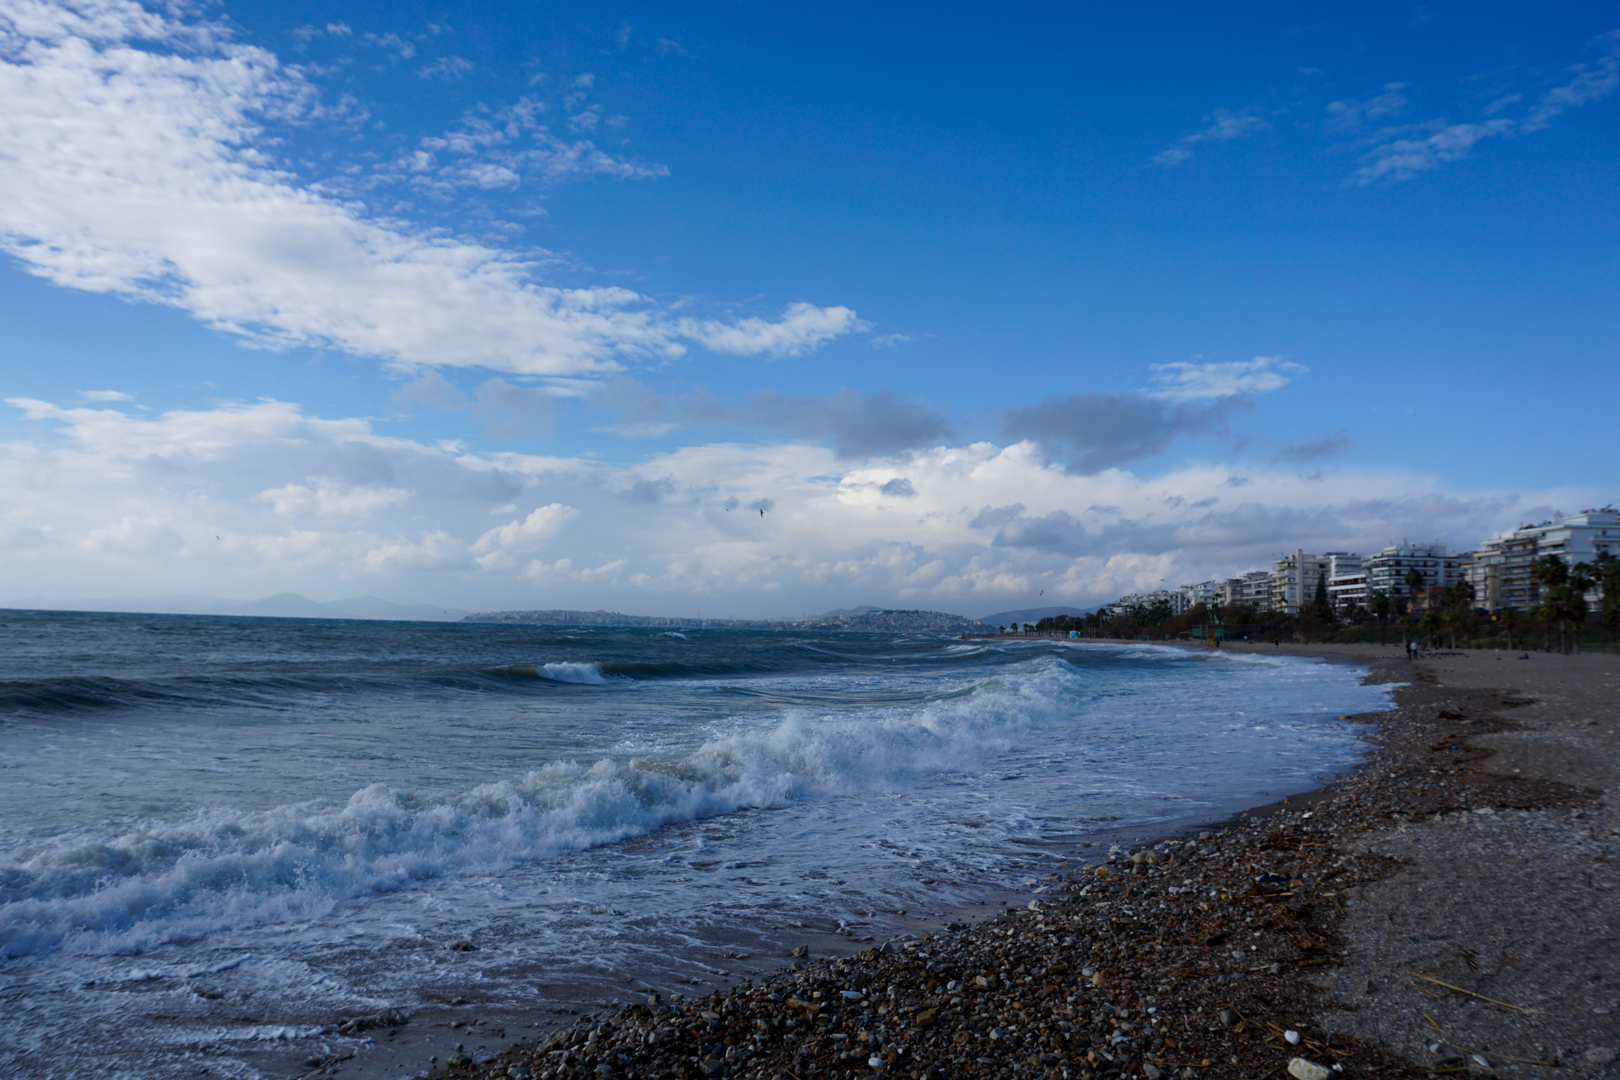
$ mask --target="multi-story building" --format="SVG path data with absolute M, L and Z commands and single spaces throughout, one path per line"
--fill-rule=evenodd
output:
M 1490 611 L 1499 610 L 1504 606 L 1502 600 L 1502 573 L 1503 557 L 1501 537 L 1494 537 L 1485 541 L 1480 548 L 1460 555 L 1459 576 L 1474 588 L 1474 607 Z
M 1331 607 L 1336 614 L 1343 615 L 1355 608 L 1367 608 L 1369 601 L 1366 570 L 1361 555 L 1353 553 L 1331 552 L 1326 555 L 1329 564 L 1327 589 Z
M 1458 581 L 1460 558 L 1446 553 L 1446 545 L 1440 542 L 1414 543 L 1404 540 L 1365 558 L 1367 596 L 1371 597 L 1381 592 L 1392 599 L 1403 598 L 1409 603 L 1413 600 L 1405 576 L 1415 568 L 1423 577 L 1423 589 L 1453 587 Z
M 1252 571 L 1238 577 L 1221 582 L 1220 603 L 1224 606 L 1246 607 L 1256 611 L 1271 611 L 1271 573 L 1267 571 Z
M 1212 610 L 1220 606 L 1222 602 L 1222 588 L 1220 582 L 1212 580 L 1192 585 L 1185 585 L 1181 587 L 1188 610 L 1201 603 Z
M 1290 555 L 1285 555 L 1274 560 L 1271 575 L 1271 600 L 1270 609 L 1295 614 L 1314 603 L 1316 590 L 1319 584 L 1326 581 L 1330 564 L 1327 558 L 1297 550 Z
M 1490 610 L 1506 608 L 1529 612 L 1540 604 L 1541 588 L 1533 573 L 1534 562 L 1546 555 L 1554 555 L 1571 564 L 1588 562 L 1604 551 L 1620 556 L 1620 510 L 1608 507 L 1569 515 L 1561 515 L 1537 525 L 1529 525 L 1491 537 L 1469 559 L 1469 579 L 1475 586 L 1476 604 Z M 1589 605 L 1599 600 L 1595 592 L 1588 595 Z

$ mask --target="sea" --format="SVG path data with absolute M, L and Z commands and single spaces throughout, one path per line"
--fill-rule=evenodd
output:
M 477 1056 L 589 1010 L 659 995 L 698 995 L 779 969 L 800 944 L 817 956 L 854 950 L 1038 897 L 1109 846 L 1189 828 L 1319 784 L 1355 765 L 1362 747 L 1344 715 L 1385 708 L 1386 688 L 1363 685 L 1361 668 L 1306 659 L 1175 647 L 925 634 L 630 629 L 0 611 L 0 1077 L 296 1077 L 333 1064 L 349 1076 L 415 1076 L 458 1047 Z M 405 1024 L 341 1029 L 345 1021 L 392 1009 Z

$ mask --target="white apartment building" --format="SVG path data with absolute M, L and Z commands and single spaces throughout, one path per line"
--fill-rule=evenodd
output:
M 1513 609 L 1529 612 L 1539 605 L 1541 589 L 1532 572 L 1533 564 L 1542 556 L 1552 554 L 1571 564 L 1591 561 L 1604 550 L 1620 558 L 1620 510 L 1608 507 L 1557 517 L 1537 525 L 1528 525 L 1490 537 L 1466 559 L 1467 579 L 1475 586 L 1475 604 L 1488 610 Z M 1589 605 L 1599 600 L 1596 590 L 1587 597 Z
M 1381 592 L 1390 597 L 1412 599 L 1405 577 L 1414 568 L 1423 576 L 1423 589 L 1452 587 L 1459 579 L 1460 557 L 1447 554 L 1445 544 L 1438 542 L 1416 543 L 1403 540 L 1365 558 L 1367 596 Z
M 1211 580 L 1193 585 L 1183 585 L 1180 590 L 1183 595 L 1188 610 L 1201 603 L 1211 610 L 1218 608 L 1222 602 L 1222 590 L 1220 582 Z
M 1221 602 L 1223 606 L 1228 605 L 1251 608 L 1256 611 L 1271 611 L 1272 591 L 1271 587 L 1272 575 L 1269 571 L 1251 571 L 1239 577 L 1226 580 L 1221 587 Z
M 1342 615 L 1357 607 L 1368 609 L 1370 596 L 1367 586 L 1367 574 L 1362 556 L 1354 553 L 1333 552 L 1326 555 L 1329 565 L 1328 592 L 1331 606 L 1335 613 Z
M 1271 575 L 1271 609 L 1297 615 L 1301 608 L 1310 606 L 1314 602 L 1317 585 L 1327 579 L 1330 564 L 1327 558 L 1297 550 L 1290 555 L 1285 555 L 1274 560 Z

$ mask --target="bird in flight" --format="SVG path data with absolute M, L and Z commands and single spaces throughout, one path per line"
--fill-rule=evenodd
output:
M 760 507 L 759 512 L 762 519 L 765 515 L 765 509 Z

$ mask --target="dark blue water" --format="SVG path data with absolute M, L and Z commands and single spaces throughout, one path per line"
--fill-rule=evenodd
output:
M 471 985 L 494 1001 L 533 1003 L 539 971 L 558 988 L 713 978 L 715 936 L 787 941 L 804 925 L 877 933 L 882 913 L 966 904 L 998 887 L 1034 887 L 1063 851 L 1104 826 L 1145 828 L 1312 786 L 1354 759 L 1353 735 L 1332 718 L 1382 702 L 1354 669 L 1280 658 L 927 636 L 682 631 L 0 612 L 0 1007 L 0 1072 L 33 1067 L 44 1044 L 77 1046 L 64 1067 L 181 1075 L 204 1060 L 250 1076 L 304 1043 L 332 1045 L 331 1017 L 386 1005 L 421 1011 Z M 457 953 L 446 944 L 475 937 L 499 948 Z

